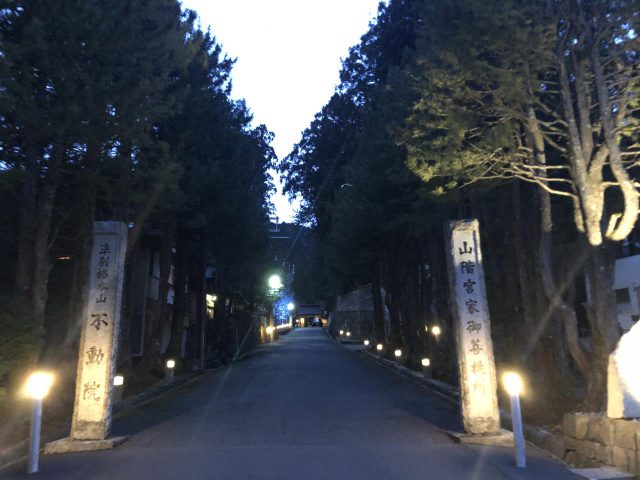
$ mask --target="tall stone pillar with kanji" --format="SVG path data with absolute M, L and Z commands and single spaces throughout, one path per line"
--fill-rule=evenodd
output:
M 109 448 L 124 439 L 108 439 L 112 415 L 113 382 L 116 366 L 122 297 L 127 236 L 127 226 L 120 222 L 94 222 L 93 243 L 90 260 L 90 268 L 81 321 L 81 337 L 77 369 L 75 402 L 70 437 L 48 444 L 44 452 L 51 453 Z
M 497 394 L 497 382 L 490 327 L 490 319 L 487 301 L 478 220 L 451 221 L 446 230 L 446 241 L 448 249 L 448 268 L 451 296 L 451 308 L 455 323 L 455 330 L 459 369 L 462 416 L 465 432 L 471 436 L 489 436 L 501 434 Z

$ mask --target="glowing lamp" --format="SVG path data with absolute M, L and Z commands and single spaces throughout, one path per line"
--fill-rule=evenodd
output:
M 344 335 L 344 330 L 340 330 L 339 333 L 341 336 Z
M 523 383 L 521 377 L 517 373 L 513 372 L 506 372 L 503 376 L 503 384 L 509 395 L 514 396 L 520 395 L 523 389 Z
M 274 327 L 272 326 L 267 326 L 266 329 L 266 333 L 270 335 L 273 334 L 274 330 Z
M 379 343 L 380 344 L 377 344 L 376 348 L 378 351 L 382 351 L 383 349 L 383 345 Z
M 43 402 L 43 399 L 47 396 L 54 381 L 54 377 L 51 373 L 40 371 L 35 371 L 28 378 L 25 385 L 25 394 L 33 400 L 33 406 L 30 437 L 27 472 L 30 474 L 38 472 L 39 466 L 39 450 L 40 444 Z
M 289 304 L 288 302 L 287 309 L 289 311 L 293 311 L 295 309 L 295 305 L 294 304 L 290 302 Z
M 113 385 L 116 386 L 122 386 L 124 383 L 124 377 L 121 375 L 116 375 L 115 377 L 114 375 Z
M 279 275 L 275 274 L 271 276 L 270 276 L 268 280 L 268 285 L 270 289 L 277 290 L 283 287 L 282 282 L 282 281 Z
M 351 332 L 347 331 L 346 334 L 347 337 L 350 337 L 351 336 Z
M 421 363 L 423 368 L 424 367 L 429 367 L 430 365 L 430 359 L 428 358 L 422 358 Z
M 441 329 L 440 327 L 436 325 L 431 328 L 432 335 L 433 334 L 437 339 L 441 333 Z
M 427 326 L 426 324 L 424 328 L 425 332 L 428 332 L 429 330 L 428 324 Z
M 396 349 L 394 352 L 395 357 L 398 358 L 402 356 L 402 353 L 401 349 Z
M 54 381 L 54 378 L 53 374 L 46 372 L 38 371 L 31 374 L 28 378 L 25 387 L 25 394 L 29 397 L 36 400 L 42 400 L 47 396 Z
M 370 341 L 367 339 L 365 339 L 363 343 L 365 344 L 363 345 L 368 347 L 370 345 Z
M 171 359 L 170 359 L 166 361 L 166 367 L 170 369 L 176 368 L 175 367 L 175 360 Z
M 521 410 L 519 396 L 523 389 L 523 383 L 520 375 L 514 372 L 506 372 L 502 378 L 503 384 L 510 396 L 510 400 L 512 423 L 512 427 L 514 438 L 515 462 L 517 467 L 522 468 L 526 468 L 525 444 L 523 430 Z

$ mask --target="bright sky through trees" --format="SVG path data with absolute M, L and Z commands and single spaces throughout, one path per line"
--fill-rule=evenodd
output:
M 316 113 L 326 104 L 339 81 L 340 60 L 347 56 L 349 47 L 359 42 L 360 36 L 366 32 L 377 11 L 378 0 L 183 0 L 183 6 L 198 12 L 204 29 L 209 26 L 227 54 L 237 60 L 232 73 L 234 98 L 245 98 L 254 116 L 254 124 L 264 123 L 276 136 L 273 145 L 280 159 L 288 154 Z M 280 220 L 287 221 L 292 217 L 293 209 L 285 197 L 279 193 L 273 199 Z

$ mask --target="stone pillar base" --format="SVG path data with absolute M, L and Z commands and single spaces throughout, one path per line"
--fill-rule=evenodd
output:
M 45 455 L 63 453 L 69 453 L 101 450 L 105 450 L 113 448 L 121 444 L 127 440 L 129 436 L 121 436 L 117 437 L 112 437 L 101 440 L 75 440 L 69 437 L 47 443 L 44 450 Z
M 487 445 L 494 446 L 513 447 L 514 444 L 513 433 L 507 430 L 501 429 L 499 433 L 483 435 L 477 434 L 469 434 L 449 431 L 445 431 L 446 434 L 457 443 L 468 444 Z

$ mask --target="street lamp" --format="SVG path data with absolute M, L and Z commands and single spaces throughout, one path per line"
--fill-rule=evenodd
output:
M 294 310 L 295 308 L 295 307 L 294 303 L 291 302 L 287 304 L 287 310 L 290 312 Z
M 39 466 L 39 455 L 42 415 L 42 401 L 48 394 L 50 389 L 53 384 L 54 378 L 52 374 L 47 372 L 38 371 L 31 374 L 28 378 L 25 387 L 25 394 L 33 400 L 33 405 L 28 463 L 28 473 L 37 473 Z
M 370 341 L 367 339 L 365 339 L 363 343 L 364 343 L 364 346 L 368 348 L 370 344 Z
M 376 350 L 381 353 L 383 349 L 384 348 L 382 343 L 378 343 L 376 346 Z
M 521 376 L 514 372 L 506 372 L 503 376 L 503 384 L 510 397 L 512 422 L 512 427 L 514 436 L 515 456 L 516 466 L 522 468 L 526 468 L 525 446 L 522 423 L 520 403 L 519 397 L 523 387 Z
M 395 349 L 394 351 L 394 355 L 397 361 L 399 361 L 402 355 L 402 350 L 400 349 Z
M 281 278 L 278 274 L 274 274 L 269 277 L 268 281 L 268 285 L 270 289 L 274 290 L 278 290 L 282 288 L 283 286 Z

